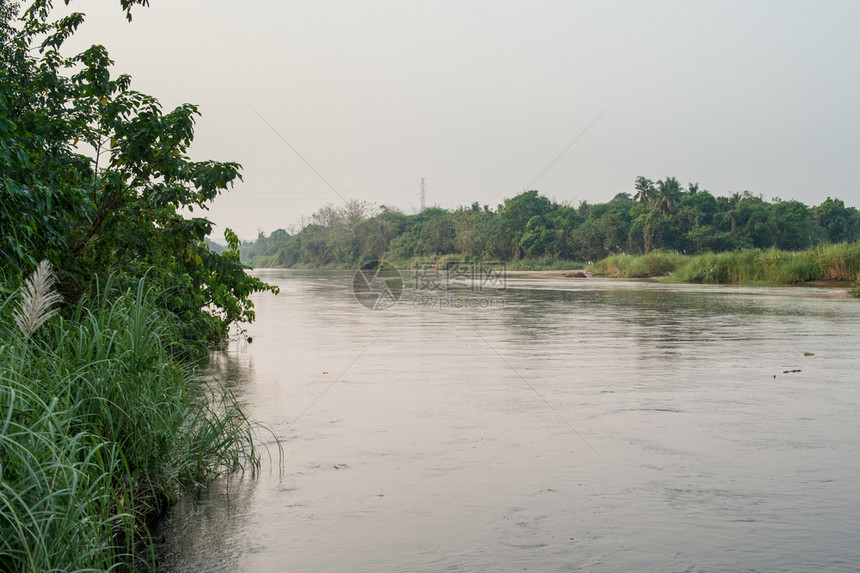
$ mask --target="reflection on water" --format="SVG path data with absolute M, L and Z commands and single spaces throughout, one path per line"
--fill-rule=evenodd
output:
M 254 374 L 254 356 L 246 351 L 248 343 L 246 339 L 242 339 L 233 342 L 233 346 L 226 351 L 213 352 L 210 356 L 206 376 L 211 378 L 227 389 L 233 391 L 239 396 L 243 395 L 244 391 L 253 380 Z
M 178 571 L 241 571 L 242 555 L 261 549 L 254 542 L 255 535 L 246 528 L 253 508 L 256 488 L 256 480 L 233 477 L 215 482 L 197 498 L 188 497 L 182 500 L 172 509 L 169 522 L 155 532 L 156 550 L 161 562 Z
M 860 386 L 858 382 L 860 305 L 843 297 L 796 296 L 797 290 L 683 286 L 594 280 L 559 282 L 512 281 L 505 292 L 458 292 L 457 296 L 503 296 L 503 308 L 432 309 L 411 304 L 416 293 L 407 289 L 398 305 L 386 311 L 371 312 L 352 300 L 350 272 L 264 271 L 263 277 L 281 287 L 280 297 L 262 296 L 257 301 L 258 322 L 249 328 L 254 344 L 236 343 L 213 358 L 213 368 L 226 377 L 253 418 L 273 429 L 284 445 L 287 463 L 282 473 L 275 463 L 257 479 L 219 480 L 201 500 L 181 503 L 165 530 L 162 571 L 541 571 L 856 570 L 860 562 L 856 541 L 860 533 Z

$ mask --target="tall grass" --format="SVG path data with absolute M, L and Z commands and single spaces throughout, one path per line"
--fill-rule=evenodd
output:
M 787 252 L 774 249 L 766 250 L 748 250 L 696 256 L 686 265 L 678 270 L 676 276 L 679 281 L 698 283 L 748 283 L 797 284 L 812 281 L 856 281 L 860 272 L 860 243 L 844 243 L 822 246 L 799 252 Z
M 673 252 L 655 251 L 644 255 L 636 256 L 623 254 L 613 255 L 594 264 L 593 271 L 597 274 L 625 278 L 642 278 L 668 275 L 689 261 L 690 257 Z
M 11 315 L 22 308 L 17 294 L 0 303 L 0 571 L 94 571 L 123 569 L 133 562 L 134 544 L 147 535 L 147 522 L 177 499 L 182 490 L 200 487 L 219 473 L 244 468 L 256 469 L 259 462 L 250 425 L 232 394 L 199 377 L 191 366 L 176 360 L 169 348 L 174 335 L 171 319 L 153 305 L 154 294 L 141 282 L 136 290 L 111 299 L 102 293 L 89 306 L 79 305 L 63 317 L 55 317 L 24 337 Z
M 655 252 L 640 256 L 614 255 L 595 264 L 593 268 L 596 274 L 630 278 L 661 276 L 672 274 L 672 280 L 694 283 L 744 283 L 797 284 L 812 281 L 841 281 L 852 282 L 860 280 L 860 242 L 824 245 L 798 252 L 789 252 L 772 249 L 766 250 L 756 249 L 688 256 L 675 253 Z M 860 283 L 851 292 L 860 297 Z

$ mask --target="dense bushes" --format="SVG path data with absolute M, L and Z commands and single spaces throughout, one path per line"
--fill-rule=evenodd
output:
M 85 19 L 79 12 L 51 21 L 52 2 L 19 3 L 0 0 L 0 369 L 0 571 L 96 571 L 127 567 L 136 542 L 146 537 L 146 522 L 169 505 L 183 489 L 200 487 L 218 472 L 257 467 L 250 426 L 230 393 L 199 379 L 191 359 L 203 356 L 209 343 L 223 340 L 233 324 L 254 319 L 252 293 L 278 290 L 245 273 L 235 234 L 226 230 L 227 249 L 217 254 L 204 243 L 213 223 L 197 214 L 241 176 L 238 163 L 190 160 L 197 108 L 187 103 L 165 113 L 157 99 L 131 89 L 130 76 L 114 74 L 107 50 L 98 44 L 70 57 L 62 51 L 63 45 Z M 124 9 L 149 3 L 145 0 L 120 0 Z M 50 318 L 58 303 L 51 295 L 62 294 L 62 314 Z M 18 287 L 37 266 L 39 270 L 23 292 Z M 56 294 L 52 286 L 48 260 L 56 267 Z
M 122 288 L 133 288 L 144 274 L 163 288 L 160 306 L 180 317 L 188 343 L 223 339 L 233 322 L 253 319 L 252 292 L 275 289 L 244 272 L 234 234 L 227 230 L 224 237 L 233 247 L 220 254 L 210 250 L 204 240 L 213 224 L 199 213 L 241 177 L 238 163 L 193 160 L 189 157 L 198 110 L 188 103 L 166 112 L 155 98 L 131 89 L 131 77 L 115 73 L 106 48 L 97 44 L 70 58 L 64 51 L 64 43 L 85 20 L 79 12 L 51 21 L 51 2 L 32 2 L 23 9 L 9 0 L 0 1 L 0 239 L 0 271 L 18 283 L 45 258 L 57 269 L 58 289 L 69 303 L 91 295 L 93 282 L 111 275 Z M 146 1 L 122 0 L 125 7 Z
M 112 299 L 97 294 L 88 307 L 80 303 L 65 317 L 54 317 L 28 336 L 12 320 L 12 309 L 22 307 L 21 296 L 6 297 L 0 312 L 0 571 L 106 570 L 130 564 L 135 542 L 145 536 L 147 521 L 176 499 L 183 489 L 200 487 L 219 472 L 257 465 L 250 426 L 230 393 L 197 376 L 193 368 L 176 359 L 169 345 L 178 341 L 174 319 L 154 304 L 159 294 L 140 282 L 137 289 Z

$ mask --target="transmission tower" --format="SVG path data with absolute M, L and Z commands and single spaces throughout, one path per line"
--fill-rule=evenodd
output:
M 420 188 L 420 211 L 425 210 L 426 200 L 426 190 L 425 179 L 421 177 Z

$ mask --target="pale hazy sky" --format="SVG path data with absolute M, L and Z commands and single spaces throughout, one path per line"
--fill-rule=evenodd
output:
M 427 204 L 450 208 L 475 201 L 493 206 L 522 191 L 603 111 L 601 118 L 531 187 L 559 201 L 606 202 L 619 192 L 631 192 L 636 175 L 694 181 L 718 195 L 743 190 L 816 204 L 833 195 L 860 206 L 860 1 L 697 1 L 403 0 L 248 0 L 151 0 L 151 7 L 135 9 L 133 23 L 127 25 L 117 0 L 73 0 L 71 8 L 89 15 L 73 45 L 104 44 L 117 64 L 116 71 L 133 76 L 133 87 L 159 98 L 166 108 L 190 101 L 201 108 L 193 157 L 241 162 L 245 180 L 215 202 L 209 214 L 221 233 L 229 225 L 244 239 L 290 225 L 327 203 L 342 201 L 256 114 L 260 114 L 343 196 L 399 207 L 407 213 L 419 207 L 419 179 L 427 178 Z

